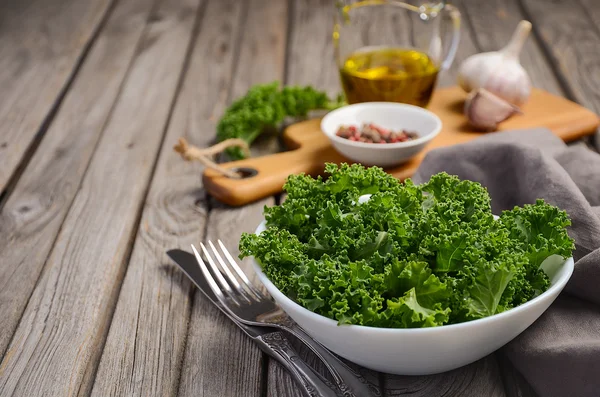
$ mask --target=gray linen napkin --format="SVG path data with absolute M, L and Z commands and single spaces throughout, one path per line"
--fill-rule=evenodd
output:
M 490 134 L 466 144 L 434 150 L 427 155 L 413 179 L 418 183 L 427 181 L 432 174 L 442 171 L 457 175 L 461 178 L 481 182 L 491 193 L 493 213 L 498 214 L 503 210 L 527 203 L 534 203 L 538 197 L 567 211 L 573 221 L 569 233 L 576 241 L 574 273 L 564 291 L 542 317 L 514 340 L 504 347 L 503 351 L 526 378 L 540 396 L 600 396 L 600 155 L 582 146 L 568 147 L 548 130 L 542 128 Z

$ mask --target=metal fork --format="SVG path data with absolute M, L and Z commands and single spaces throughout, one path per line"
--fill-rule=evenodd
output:
M 216 297 L 237 320 L 248 325 L 274 327 L 287 331 L 302 341 L 323 363 L 331 375 L 336 385 L 345 396 L 370 397 L 381 396 L 379 390 L 368 382 L 362 377 L 310 336 L 288 316 L 272 298 L 261 291 L 254 286 L 233 258 L 222 242 L 218 240 L 223 256 L 211 241 L 208 241 L 212 255 L 203 243 L 200 243 L 201 249 L 212 272 L 208 268 L 197 249 L 192 245 L 193 252 L 203 273 Z M 234 276 L 234 271 L 240 281 Z

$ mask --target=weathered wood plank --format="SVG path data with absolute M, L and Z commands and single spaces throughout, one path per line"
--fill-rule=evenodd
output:
M 36 152 L 0 213 L 0 314 L 0 358 L 5 351 L 31 294 L 61 225 L 74 198 L 126 74 L 143 31 L 154 0 L 129 0 L 120 3 L 116 6 L 78 74 L 59 111 L 44 137 L 42 149 Z
M 336 10 L 334 2 L 327 0 L 307 0 L 301 2 L 291 1 L 291 17 L 289 23 L 290 36 L 288 40 L 289 46 L 287 50 L 287 57 L 286 84 L 292 85 L 296 84 L 300 85 L 309 84 L 320 90 L 325 90 L 330 96 L 334 97 L 341 91 L 338 70 L 334 56 L 334 51 L 332 37 L 334 18 Z
M 224 316 L 216 311 L 200 294 L 196 294 L 190 323 L 183 370 L 181 375 L 180 396 L 213 395 L 256 396 L 261 395 L 263 356 L 259 349 Z M 244 94 L 251 85 L 281 79 L 284 61 L 286 2 L 280 1 L 253 0 L 246 3 L 234 2 L 240 18 L 234 20 L 224 10 L 232 8 L 232 3 L 215 14 L 212 19 L 227 18 L 228 23 L 239 33 L 234 52 L 239 53 L 234 66 L 234 75 L 220 98 L 230 101 Z M 272 204 L 272 198 L 238 209 L 230 209 L 207 197 L 205 204 L 211 207 L 207 223 L 206 238 L 213 240 L 220 238 L 236 257 L 240 232 L 253 230 L 258 223 L 263 204 Z M 203 132 L 214 138 L 215 125 L 224 108 L 214 110 Z M 255 154 L 273 149 L 273 144 L 259 146 Z
M 36 0 L 4 1 L 0 8 L 0 122 L 2 126 L 0 133 L 0 193 L 4 191 L 12 175 L 23 161 L 34 141 L 40 139 L 36 135 L 60 98 L 61 92 L 68 84 L 101 22 L 111 5 L 112 0 L 87 1 L 69 0 L 44 1 Z
M 267 359 L 246 336 L 234 338 L 230 335 L 240 334 L 226 317 L 220 314 L 208 318 L 203 313 L 207 308 L 198 304 L 205 301 L 204 297 L 196 294 L 188 338 L 188 346 L 180 390 L 181 395 L 215 394 L 256 396 L 261 394 L 263 360 Z M 245 94 L 252 85 L 277 80 L 281 81 L 284 73 L 287 2 L 283 0 L 272 1 L 266 0 L 252 0 L 246 3 L 240 24 L 243 30 L 238 43 L 239 53 L 229 92 L 229 102 Z M 274 198 L 268 198 L 244 207 L 233 209 L 219 203 L 211 198 L 208 204 L 211 208 L 208 219 L 206 239 L 214 240 L 221 239 L 229 249 L 235 258 L 238 253 L 238 243 L 241 232 L 252 232 L 261 220 L 263 205 L 274 205 Z M 228 367 L 217 372 L 207 368 L 214 365 L 215 356 L 212 356 L 207 343 L 216 343 L 229 346 L 229 349 L 220 349 L 218 359 Z M 277 150 L 276 140 L 263 140 L 262 145 L 254 146 L 253 155 L 259 155 Z M 233 385 L 227 380 L 233 376 L 241 379 L 243 373 L 243 380 Z M 193 371 L 187 369 L 187 363 L 193 363 L 201 368 Z M 239 387 L 227 394 L 220 391 L 227 387 Z M 212 122 L 217 121 L 222 112 L 217 112 Z M 207 333 L 216 337 L 212 342 L 206 337 Z M 244 261 L 240 264 L 248 271 L 248 262 Z M 206 130 L 215 131 L 214 125 Z M 213 390 L 212 394 L 206 390 Z
M 580 3 L 584 8 L 586 14 L 592 21 L 592 28 L 594 28 L 597 34 L 600 35 L 600 28 L 598 27 L 600 23 L 600 10 L 596 1 L 594 0 L 580 0 L 579 4 Z M 600 128 L 596 134 L 588 145 L 591 149 L 600 152 Z M 598 96 L 594 96 L 593 99 L 596 103 L 600 102 Z
M 240 20 L 242 5 L 238 2 L 211 1 L 205 4 L 190 61 L 168 130 L 151 187 L 136 240 L 94 386 L 92 395 L 173 395 L 181 388 L 181 395 L 244 395 L 243 386 L 250 385 L 251 392 L 259 390 L 260 366 L 244 373 L 248 365 L 259 364 L 261 354 L 243 334 L 237 330 L 199 293 L 193 293 L 185 275 L 172 267 L 163 252 L 174 247 L 189 249 L 190 242 L 196 244 L 204 238 L 208 209 L 200 177 L 202 167 L 184 162 L 171 148 L 181 135 L 194 144 L 206 148 L 213 138 L 214 115 L 222 112 L 227 100 L 226 92 L 234 69 L 236 42 L 241 32 Z M 192 304 L 194 308 L 190 341 L 186 344 Z M 185 355 L 185 373 L 180 388 L 179 381 Z M 225 361 L 222 355 L 229 355 L 237 359 Z
M 197 0 L 169 0 L 161 3 L 149 21 L 130 72 L 76 197 L 63 224 L 55 245 L 31 297 L 0 368 L 0 395 L 33 395 L 56 396 L 89 394 L 123 276 L 140 212 L 162 139 L 191 35 Z
M 470 397 L 478 397 L 482 396 L 491 397 L 505 397 L 504 389 L 498 374 L 498 368 L 492 355 L 488 357 L 462 368 L 436 375 L 422 376 L 405 376 L 387 375 L 384 380 L 386 397 L 409 395 L 415 397 L 453 396 Z
M 578 2 L 583 8 L 585 13 L 589 19 L 592 23 L 592 28 L 595 32 L 597 36 L 600 36 L 600 11 L 597 1 L 593 0 L 579 0 Z
M 518 22 L 526 18 L 522 12 L 517 0 L 494 0 L 483 2 L 475 0 L 461 0 L 462 4 L 463 16 L 469 24 L 475 35 L 478 48 L 482 51 L 495 51 L 504 47 L 510 40 Z M 552 68 L 545 56 L 539 42 L 532 33 L 523 47 L 520 58 L 520 62 L 527 71 L 534 86 L 548 91 L 554 94 L 563 96 L 564 92 L 561 87 Z
M 243 30 L 239 43 L 239 58 L 229 95 L 229 100 L 234 100 L 244 95 L 252 85 L 277 81 L 282 82 L 284 75 L 286 35 L 287 7 L 286 0 L 263 1 L 248 0 L 246 15 L 242 22 Z M 279 140 L 276 135 L 262 135 L 254 142 L 251 148 L 252 156 L 259 156 L 274 153 L 281 149 Z
M 534 30 L 565 86 L 568 95 L 573 99 L 600 114 L 600 58 L 600 30 L 598 26 L 599 19 L 598 12 L 592 10 L 598 7 L 595 1 L 583 2 L 587 8 L 581 6 L 582 2 L 573 2 L 536 0 L 519 0 L 532 23 Z M 596 136 L 596 145 L 600 150 L 600 131 Z
M 558 72 L 567 84 L 575 100 L 596 111 L 600 112 L 600 51 L 600 37 L 597 26 L 590 20 L 590 13 L 583 8 L 578 2 L 573 3 L 561 1 L 520 0 L 533 25 L 534 30 L 548 53 Z

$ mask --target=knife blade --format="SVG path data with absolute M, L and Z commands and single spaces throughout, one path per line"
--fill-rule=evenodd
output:
M 308 397 L 338 397 L 342 395 L 339 390 L 311 367 L 300 357 L 282 332 L 273 327 L 260 327 L 246 325 L 235 320 L 218 300 L 210 288 L 196 261 L 195 257 L 190 253 L 179 249 L 167 250 L 167 254 L 170 258 L 188 277 L 204 295 L 224 314 L 258 345 L 260 349 L 283 365 L 292 375 L 299 384 L 304 395 Z

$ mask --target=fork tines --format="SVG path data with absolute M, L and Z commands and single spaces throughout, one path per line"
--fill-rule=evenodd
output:
M 257 301 L 261 299 L 262 293 L 253 285 L 226 248 L 221 240 L 217 240 L 221 250 L 227 261 L 225 261 L 214 244 L 210 241 L 207 242 L 212 251 L 212 255 L 203 243 L 200 243 L 201 249 L 208 263 L 208 267 L 193 244 L 191 245 L 195 256 L 201 269 L 211 288 L 219 300 L 229 297 L 235 304 L 240 305 L 240 299 L 250 302 L 253 300 Z M 236 273 L 241 282 L 236 277 L 233 272 Z M 213 259 L 213 255 L 216 260 Z

